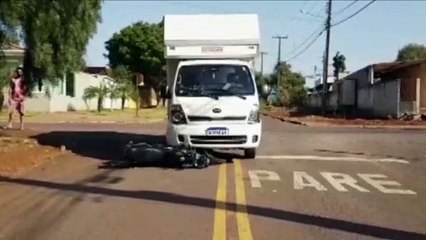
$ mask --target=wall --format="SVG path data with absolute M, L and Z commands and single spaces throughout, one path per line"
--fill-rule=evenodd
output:
M 418 93 L 419 97 L 419 105 L 418 103 L 419 110 L 422 114 L 426 114 L 426 63 L 422 63 L 424 64 L 421 64 L 421 68 L 419 70 L 418 77 L 420 80 L 417 84 L 417 85 L 419 89 Z
M 342 90 L 342 102 L 345 102 L 345 105 L 355 105 L 356 108 L 364 112 L 370 112 L 373 107 L 373 97 L 371 91 L 371 85 L 373 76 L 372 75 L 372 66 L 368 66 L 359 70 L 348 75 L 343 79 L 344 83 Z M 344 82 L 351 81 L 351 84 Z
M 74 111 L 97 110 L 97 99 L 92 99 L 87 101 L 87 106 L 82 97 L 86 88 L 92 86 L 99 86 L 105 76 L 100 75 L 97 77 L 90 74 L 80 72 L 78 73 L 74 73 L 73 77 L 65 77 L 59 81 L 57 85 L 46 84 L 43 86 L 41 91 L 33 91 L 32 96 L 26 100 L 26 107 L 28 111 L 43 112 L 57 112 Z M 113 109 L 121 109 L 121 99 L 113 99 L 105 98 L 103 104 L 104 109 L 110 109 L 112 104 Z M 126 107 L 132 106 L 132 102 L 127 100 L 125 106 Z M 50 98 L 46 93 L 48 89 Z
M 400 84 L 399 80 L 394 80 L 392 81 L 387 81 L 375 84 L 372 88 L 373 100 L 373 114 L 378 117 L 388 117 L 389 115 L 395 117 L 399 115 L 399 102 L 400 88 Z
M 309 108 L 317 109 L 317 110 L 321 109 L 322 105 L 322 97 L 321 93 L 316 93 L 308 95 L 306 103 Z M 327 111 L 333 111 L 337 109 L 337 93 L 333 92 L 330 92 L 327 96 Z
M 425 62 L 414 65 L 410 67 L 407 67 L 398 71 L 392 72 L 383 76 L 383 80 L 401 79 L 401 93 L 400 114 L 409 113 L 416 114 L 422 111 L 422 105 L 424 109 L 423 112 L 426 112 L 426 60 Z M 419 81 L 416 80 L 419 79 Z
M 354 106 L 356 103 L 355 95 L 356 93 L 355 84 L 355 80 L 351 79 L 346 79 L 348 80 L 343 81 L 341 85 L 339 86 L 341 90 L 341 104 L 347 106 Z
M 399 115 L 403 115 L 404 113 L 409 114 L 415 114 L 417 113 L 417 109 L 416 105 L 417 105 L 415 101 L 400 101 L 400 106 Z
M 307 103 L 305 103 L 309 106 L 307 107 L 314 108 L 320 108 L 321 106 L 321 95 L 319 94 L 311 94 L 309 95 L 308 95 L 307 99 Z
M 327 107 L 331 110 L 337 110 L 338 106 L 338 95 L 337 91 L 333 91 L 335 92 L 330 92 L 328 97 L 327 100 Z

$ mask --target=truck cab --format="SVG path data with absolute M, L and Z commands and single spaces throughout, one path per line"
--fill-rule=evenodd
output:
M 167 77 L 168 119 L 166 138 L 169 145 L 186 145 L 193 148 L 216 149 L 242 149 L 246 158 L 255 158 L 256 150 L 260 143 L 262 124 L 259 112 L 259 94 L 256 86 L 254 68 L 254 60 L 258 53 L 258 46 L 259 42 L 257 16 L 248 14 L 231 15 L 166 15 L 164 23 L 165 31 Z M 234 26 L 245 21 L 252 28 L 243 34 L 229 36 L 229 24 L 233 24 L 234 19 Z M 203 33 L 203 27 L 217 26 L 210 31 L 210 35 Z M 185 29 L 186 33 L 177 34 Z

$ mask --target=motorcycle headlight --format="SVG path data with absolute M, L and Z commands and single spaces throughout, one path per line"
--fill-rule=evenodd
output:
M 258 123 L 260 122 L 260 115 L 259 110 L 252 110 L 249 115 L 248 120 L 248 122 L 249 124 Z

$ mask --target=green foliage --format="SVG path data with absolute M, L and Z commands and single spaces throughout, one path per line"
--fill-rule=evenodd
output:
M 338 81 L 339 73 L 340 73 L 344 72 L 346 69 L 346 57 L 338 52 L 337 52 L 335 56 L 333 58 L 334 76 Z
M 136 100 L 135 96 L 136 92 L 135 89 L 136 87 L 132 80 L 133 80 L 133 75 L 128 69 L 128 68 L 122 65 L 120 65 L 116 67 L 108 70 L 108 75 L 115 80 L 114 85 L 110 90 L 110 97 L 113 98 L 121 98 L 122 102 L 121 103 L 121 107 L 123 111 L 124 109 L 126 99 L 130 98 Z
M 422 59 L 426 59 L 426 45 L 413 43 L 411 43 L 406 45 L 398 51 L 397 58 L 396 60 L 399 61 L 413 60 Z
M 157 77 L 165 74 L 163 66 L 165 65 L 163 38 L 163 23 L 154 23 L 138 22 L 124 28 L 119 32 L 114 34 L 105 44 L 106 49 L 108 53 L 106 56 L 109 60 L 110 67 L 114 68 L 120 65 L 126 66 L 130 71 L 143 74 L 148 82 L 150 77 Z
M 255 76 L 256 82 L 256 86 L 258 90 L 259 96 L 260 94 L 260 100 L 261 98 L 262 102 L 266 101 L 268 96 L 264 94 L 263 89 L 265 85 L 270 85 L 270 76 L 268 75 L 263 74 L 263 76 L 260 72 L 256 72 Z
M 31 85 L 34 85 L 37 80 L 46 79 L 54 82 L 57 77 L 61 76 L 65 73 L 80 70 L 84 63 L 83 57 L 85 53 L 87 43 L 96 31 L 97 24 L 100 20 L 101 0 L 80 1 L 70 0 L 41 0 L 37 1 L 27 0 L 2 0 L 0 6 L 0 24 L 7 26 L 9 30 L 14 29 L 21 28 L 23 41 L 27 50 L 24 59 L 24 74 Z
M 16 43 L 18 38 L 16 30 L 17 19 L 18 17 L 17 12 L 18 12 L 16 7 L 19 5 L 19 1 L 14 2 L 13 0 L 2 0 L 0 3 L 0 61 L 4 59 L 3 48 L 7 46 L 7 43 Z
M 85 102 L 89 101 L 88 100 L 96 98 L 97 100 L 97 108 L 98 112 L 101 112 L 103 109 L 103 102 L 105 98 L 106 97 L 107 97 L 110 91 L 108 87 L 105 85 L 101 84 L 99 87 L 93 86 L 91 86 L 85 89 L 82 97 Z
M 280 79 L 278 92 L 280 97 L 281 102 L 284 106 L 292 108 L 295 107 L 299 107 L 303 105 L 305 101 L 307 95 L 307 91 L 305 87 L 305 78 L 299 73 L 293 72 L 291 69 L 291 65 L 286 63 L 281 63 L 280 65 L 276 65 L 273 73 L 271 76 L 271 80 L 272 84 L 276 85 L 278 80 L 278 74 L 280 74 Z
M 268 75 L 263 74 L 263 76 L 260 72 L 256 72 L 255 76 L 256 80 L 256 85 L 258 86 L 262 86 L 266 84 L 270 84 L 270 76 Z

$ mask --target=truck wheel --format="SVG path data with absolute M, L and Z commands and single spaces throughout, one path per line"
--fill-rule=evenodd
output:
M 244 157 L 247 159 L 254 159 L 256 156 L 256 148 L 250 148 L 248 149 L 244 149 Z

